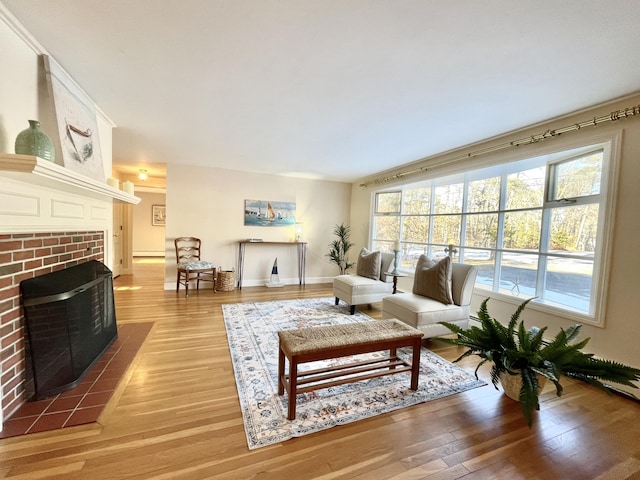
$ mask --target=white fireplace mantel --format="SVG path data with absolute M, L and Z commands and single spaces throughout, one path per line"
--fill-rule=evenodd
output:
M 103 198 L 108 197 L 125 203 L 136 204 L 140 203 L 140 198 L 101 182 L 63 167 L 54 163 L 35 156 L 14 154 L 0 154 L 0 176 L 9 178 L 30 184 L 51 188 L 79 195 L 91 196 L 97 198 Z
M 110 186 L 106 182 L 96 180 L 35 156 L 0 153 L 0 235 L 32 233 L 71 232 L 104 231 L 104 260 L 107 265 L 113 265 L 114 247 L 120 232 L 116 233 L 113 224 L 113 202 L 137 205 L 141 199 L 132 194 Z M 0 431 L 2 431 L 3 412 L 0 404 Z M 3 393 L 3 387 L 0 383 L 0 397 Z

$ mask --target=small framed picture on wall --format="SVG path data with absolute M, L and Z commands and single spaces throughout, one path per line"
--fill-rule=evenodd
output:
M 152 205 L 152 226 L 166 226 L 166 205 Z

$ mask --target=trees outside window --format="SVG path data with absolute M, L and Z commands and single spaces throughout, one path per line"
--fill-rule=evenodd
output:
M 443 257 L 450 243 L 457 248 L 460 262 L 475 264 L 479 270 L 476 287 L 500 294 L 527 298 L 536 296 L 536 302 L 591 317 L 595 315 L 602 290 L 594 287 L 601 281 L 605 265 L 601 246 L 606 230 L 602 215 L 608 207 L 606 203 L 611 156 L 610 141 L 599 144 L 488 167 L 464 173 L 402 186 L 393 190 L 375 192 L 371 246 L 389 251 L 394 241 L 401 240 L 402 261 L 401 268 L 409 272 L 413 270 L 419 256 L 424 253 L 435 258 Z

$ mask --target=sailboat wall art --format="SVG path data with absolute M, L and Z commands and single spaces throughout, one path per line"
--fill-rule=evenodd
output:
M 295 218 L 296 214 L 296 206 L 295 202 L 285 202 L 262 200 L 245 200 L 244 217 L 244 226 L 294 226 L 296 222 Z

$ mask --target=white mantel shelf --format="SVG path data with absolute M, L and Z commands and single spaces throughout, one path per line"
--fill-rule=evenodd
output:
M 35 156 L 15 154 L 0 154 L 0 176 L 12 178 L 17 180 L 73 193 L 107 197 L 126 203 L 138 204 L 141 199 L 133 195 L 96 180 Z

